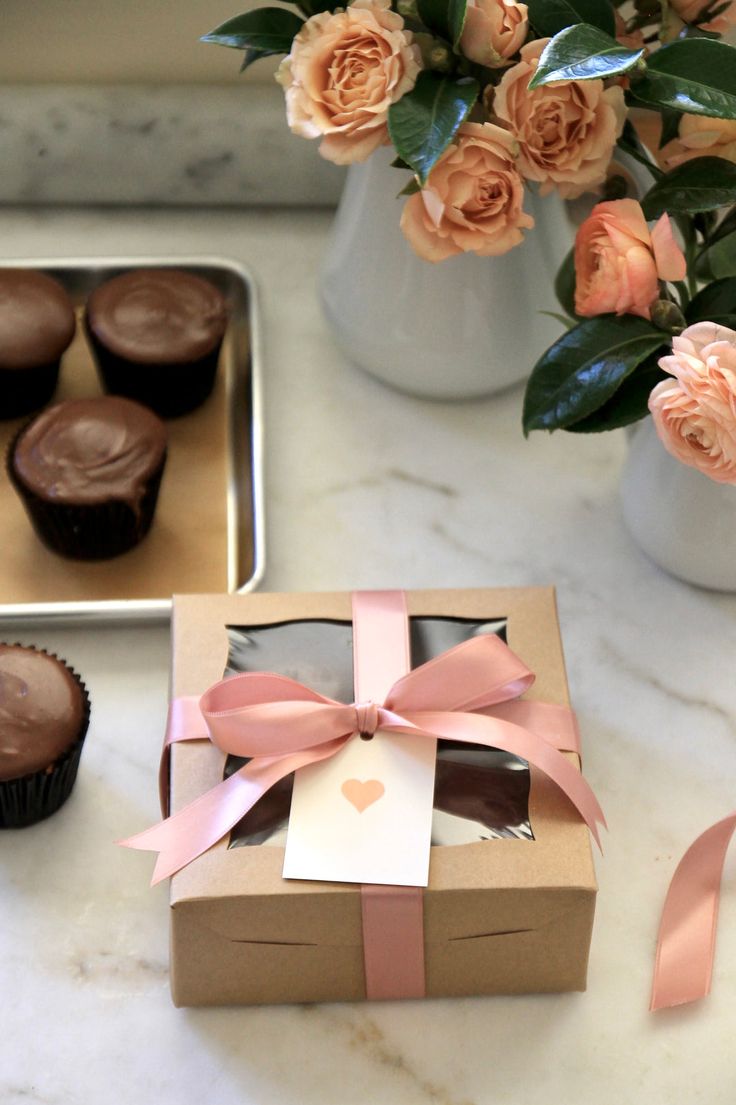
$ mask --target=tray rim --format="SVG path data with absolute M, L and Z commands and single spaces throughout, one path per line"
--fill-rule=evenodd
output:
M 227 560 L 228 594 L 244 594 L 254 590 L 261 584 L 265 570 L 265 541 L 262 330 L 258 284 L 250 268 L 236 259 L 213 254 L 120 255 L 106 255 L 8 258 L 0 258 L 0 268 L 111 268 L 199 266 L 229 270 L 247 286 L 248 296 L 252 428 L 251 441 L 253 524 L 253 572 L 241 587 L 232 587 L 236 569 L 237 542 L 234 521 L 238 509 L 232 470 L 228 475 L 226 495 L 227 507 Z M 55 625 L 69 625 L 90 622 L 104 623 L 127 622 L 165 622 L 170 619 L 172 599 L 111 599 L 67 602 L 0 603 L 0 620 L 21 623 L 44 622 Z

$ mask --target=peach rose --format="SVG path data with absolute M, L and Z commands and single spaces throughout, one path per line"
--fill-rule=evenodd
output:
M 615 36 L 618 43 L 628 49 L 637 50 L 646 47 L 643 30 L 639 28 L 633 30 L 629 32 L 626 31 L 626 22 L 618 10 L 614 12 L 615 18 Z
M 493 124 L 465 123 L 457 132 L 455 143 L 447 149 L 432 170 L 425 188 L 409 198 L 402 213 L 401 229 L 416 252 L 425 260 L 438 261 L 462 252 L 474 252 L 481 256 L 496 256 L 507 252 L 523 240 L 522 230 L 534 226 L 534 219 L 523 211 L 523 183 L 515 164 L 516 144 L 508 132 Z
M 659 280 L 683 280 L 686 274 L 686 262 L 683 254 L 673 237 L 668 214 L 663 214 L 650 232 L 639 203 L 632 198 L 598 203 L 577 231 L 574 253 L 576 279 L 575 308 L 577 314 L 589 318 L 603 313 L 634 314 L 649 319 L 652 302 L 659 297 Z
M 649 407 L 658 434 L 666 449 L 681 462 L 696 468 L 716 482 L 736 484 L 736 331 L 710 322 L 698 322 L 673 339 L 673 353 L 660 359 L 660 367 L 674 378 L 663 381 L 654 388 L 649 399 Z
M 669 0 L 670 7 L 683 22 L 689 24 L 696 22 L 701 13 L 708 8 L 723 6 L 718 1 L 704 0 Z M 713 19 L 701 24 L 702 29 L 721 34 L 725 33 L 728 29 L 736 24 L 736 0 L 732 0 L 726 9 Z
M 716 156 L 736 163 L 736 120 L 719 119 L 696 115 L 684 114 L 681 118 L 678 137 L 667 144 L 660 153 L 663 164 L 671 168 L 683 162 L 705 156 Z
M 520 144 L 519 169 L 526 179 L 540 182 L 543 195 L 556 188 L 564 198 L 574 198 L 603 182 L 615 143 L 622 130 L 626 115 L 623 90 L 617 85 L 606 89 L 602 80 L 557 82 L 530 91 L 527 87 L 536 69 L 542 51 L 549 40 L 541 39 L 527 44 L 521 51 L 521 61 L 506 71 L 496 91 L 493 106 L 494 113 L 510 130 Z
M 294 39 L 291 52 L 280 65 L 276 78 L 285 90 L 288 123 L 293 132 L 308 138 L 323 136 L 319 151 L 325 158 L 339 164 L 363 161 L 378 147 L 388 142 L 387 118 L 389 107 L 414 86 L 421 64 L 421 56 L 400 16 L 390 10 L 390 0 L 356 0 L 345 10 L 319 13 L 309 18 Z
M 525 41 L 528 29 L 527 6 L 514 0 L 469 0 L 459 48 L 467 58 L 481 65 L 497 68 L 507 64 L 507 59 L 518 52 Z

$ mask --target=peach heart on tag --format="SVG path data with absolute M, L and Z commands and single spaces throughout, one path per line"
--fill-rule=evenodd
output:
M 382 797 L 385 791 L 385 787 L 379 780 L 373 779 L 362 781 L 355 779 L 349 779 L 342 784 L 341 790 L 346 799 L 361 813 Z

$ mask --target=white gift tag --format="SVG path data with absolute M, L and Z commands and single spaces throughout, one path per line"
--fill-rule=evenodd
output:
M 356 734 L 335 756 L 297 771 L 295 776 L 283 872 L 284 878 L 413 886 L 426 886 L 428 881 L 436 750 L 436 740 L 378 731 L 367 740 Z M 366 592 L 353 595 L 354 688 L 357 702 L 383 702 L 393 682 L 410 670 L 408 620 L 403 592 Z
M 369 741 L 355 735 L 335 757 L 296 771 L 283 870 L 284 878 L 328 881 L 426 886 L 428 879 L 436 752 L 436 741 L 427 738 L 392 734 L 378 730 Z

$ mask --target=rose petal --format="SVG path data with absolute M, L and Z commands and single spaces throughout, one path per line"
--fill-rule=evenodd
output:
M 687 264 L 683 253 L 673 236 L 669 215 L 665 212 L 656 223 L 651 232 L 651 243 L 658 275 L 664 281 L 680 281 L 685 279 L 687 272 Z

